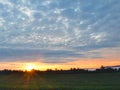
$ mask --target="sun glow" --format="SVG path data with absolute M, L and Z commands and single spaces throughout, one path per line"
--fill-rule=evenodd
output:
M 35 67 L 33 64 L 27 64 L 26 69 L 28 71 L 30 71 L 36 68 Z

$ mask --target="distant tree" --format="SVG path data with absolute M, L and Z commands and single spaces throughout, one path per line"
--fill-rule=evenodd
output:
M 99 68 L 101 69 L 105 69 L 105 67 L 103 65 Z

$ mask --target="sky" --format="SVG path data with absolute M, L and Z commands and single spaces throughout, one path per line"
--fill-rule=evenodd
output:
M 36 69 L 55 68 L 61 68 L 66 69 L 71 67 L 90 68 L 99 67 L 102 65 L 108 66 L 109 65 L 120 65 L 120 0 L 0 0 L 0 69 L 21 69 L 25 68 L 26 64 L 30 63 L 34 64 Z

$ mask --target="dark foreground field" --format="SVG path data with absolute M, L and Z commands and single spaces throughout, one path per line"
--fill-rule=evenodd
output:
M 0 77 L 0 90 L 120 90 L 120 73 L 116 72 L 118 73 L 90 73 L 72 74 L 44 74 L 30 73 L 26 73 L 18 74 L 20 73 L 14 74 L 1 74 Z

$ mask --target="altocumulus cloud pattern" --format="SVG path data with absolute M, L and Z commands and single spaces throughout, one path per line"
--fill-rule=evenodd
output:
M 75 60 L 79 58 L 104 58 L 101 53 L 103 53 L 99 51 L 95 52 L 93 51 L 96 50 L 106 48 L 108 49 L 113 48 L 120 48 L 120 1 L 118 0 L 0 0 L 0 61 L 12 61 L 16 60 L 20 61 L 21 60 L 25 61 L 34 60 L 42 60 L 42 62 L 50 63 L 54 63 L 67 62 Z

